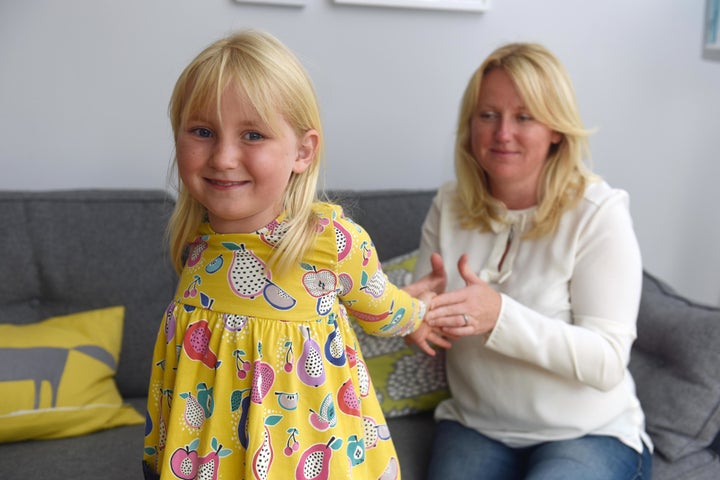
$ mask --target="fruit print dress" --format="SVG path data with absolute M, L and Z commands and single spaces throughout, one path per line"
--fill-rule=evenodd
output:
M 197 239 L 191 244 L 176 295 L 165 312 L 155 348 L 150 382 L 143 465 L 147 478 L 227 480 L 400 479 L 397 456 L 353 329 L 349 322 L 349 314 L 369 333 L 388 337 L 412 332 L 421 322 L 420 302 L 386 281 L 369 235 L 359 226 L 343 216 L 340 207 L 317 202 L 318 234 L 314 245 L 300 263 L 281 276 L 274 275 L 266 261 L 284 232 L 282 217 L 252 234 L 215 234 L 207 223 L 201 225 Z

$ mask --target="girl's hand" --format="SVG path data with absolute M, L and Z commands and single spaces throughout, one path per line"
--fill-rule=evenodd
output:
M 458 262 L 458 270 L 467 286 L 454 291 L 441 294 L 433 298 L 430 310 L 426 313 L 425 320 L 430 326 L 440 329 L 443 335 L 453 338 L 472 335 L 487 334 L 494 328 L 500 312 L 501 302 L 501 295 L 478 277 L 467 264 L 467 255 L 462 255 Z
M 439 330 L 431 328 L 424 320 L 418 329 L 404 337 L 406 344 L 410 345 L 415 344 L 425 353 L 430 356 L 435 356 L 436 354 L 435 350 L 432 345 L 447 349 L 451 347 L 451 343 L 446 340 Z

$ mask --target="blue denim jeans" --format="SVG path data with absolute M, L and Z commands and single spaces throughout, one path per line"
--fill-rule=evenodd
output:
M 443 420 L 437 424 L 429 468 L 428 480 L 468 479 L 479 480 L 618 480 L 651 479 L 652 456 L 646 446 L 641 454 L 612 437 L 591 435 L 569 440 L 549 442 L 522 448 L 512 448 L 452 421 Z

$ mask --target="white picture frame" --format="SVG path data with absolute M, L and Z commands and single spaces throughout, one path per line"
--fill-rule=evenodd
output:
M 707 4 L 705 19 L 705 26 L 703 32 L 703 57 L 707 59 L 720 60 L 720 0 L 707 0 Z
M 296 7 L 304 7 L 306 3 L 306 0 L 235 0 L 236 4 L 237 3 L 258 4 L 287 6 Z
M 490 6 L 490 0 L 335 0 L 336 3 L 341 4 L 401 8 L 425 9 L 440 10 L 452 10 L 472 12 L 483 12 L 488 10 Z

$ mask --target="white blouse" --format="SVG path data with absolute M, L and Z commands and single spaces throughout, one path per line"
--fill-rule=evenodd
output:
M 571 211 L 565 212 L 555 233 L 536 239 L 526 239 L 522 236 L 530 227 L 535 208 L 507 212 L 508 225 L 494 225 L 493 232 L 461 229 L 454 211 L 455 183 L 449 183 L 440 188 L 424 223 L 419 257 L 414 276 L 416 280 L 430 271 L 429 256 L 438 251 L 443 257 L 448 275 L 448 292 L 466 285 L 454 266 L 464 252 L 479 276 L 501 294 L 502 304 L 497 324 L 488 337 L 479 335 L 456 339 L 447 353 L 447 372 L 452 398 L 441 403 L 435 411 L 436 419 L 453 419 L 490 437 L 515 447 L 594 434 L 613 436 L 641 453 L 643 441 L 650 449 L 653 445 L 644 430 L 644 415 L 635 393 L 634 382 L 627 368 L 632 344 L 636 337 L 636 321 L 641 291 L 642 273 L 641 256 L 631 221 L 628 194 L 599 181 L 589 185 L 581 202 Z

